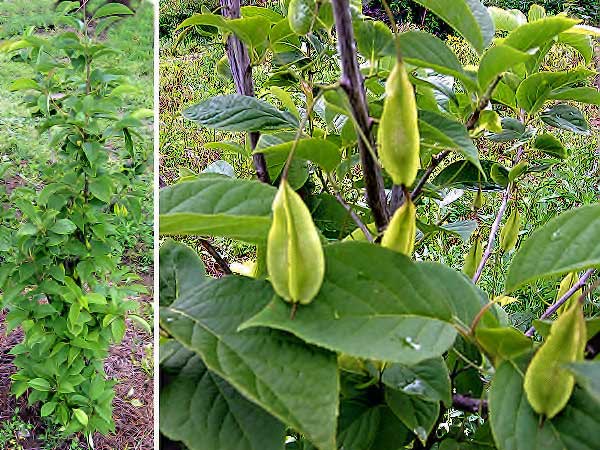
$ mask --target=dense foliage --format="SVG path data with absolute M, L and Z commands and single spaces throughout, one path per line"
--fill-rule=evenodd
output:
M 122 95 L 136 91 L 121 73 L 100 68 L 95 60 L 116 51 L 98 40 L 98 36 L 121 17 L 133 13 L 122 4 L 109 4 L 98 8 L 90 14 L 76 2 L 63 2 L 58 6 L 56 25 L 66 25 L 71 31 L 62 31 L 48 38 L 29 33 L 17 40 L 4 41 L 1 50 L 28 62 L 34 70 L 34 77 L 15 79 L 10 89 L 26 92 L 24 99 L 32 114 L 39 118 L 40 135 L 49 140 L 52 156 L 43 173 L 39 189 L 24 187 L 13 190 L 9 199 L 12 217 L 7 217 L 1 229 L 3 262 L 0 271 L 3 307 L 8 307 L 7 328 L 23 327 L 25 339 L 12 350 L 18 371 L 13 377 L 13 391 L 18 397 L 26 393 L 30 404 L 41 402 L 41 416 L 47 416 L 66 435 L 83 432 L 92 446 L 93 432 L 107 433 L 113 429 L 112 408 L 114 382 L 106 379 L 104 363 L 110 345 L 121 340 L 125 332 L 127 316 L 149 330 L 149 325 L 134 313 L 138 304 L 126 298 L 144 288 L 132 283 L 139 278 L 122 264 L 115 239 L 116 227 L 124 216 L 136 221 L 141 220 L 141 192 L 135 188 L 140 171 L 145 167 L 145 152 L 135 143 L 142 118 L 153 112 L 141 110 L 122 113 Z
M 600 32 L 564 15 L 552 16 L 537 4 L 525 13 L 485 7 L 476 0 L 455 0 L 451 9 L 441 0 L 418 0 L 464 38 L 477 58 L 477 66 L 463 66 L 445 42 L 428 33 L 414 30 L 401 33 L 362 15 L 360 2 L 291 0 L 283 13 L 223 0 L 225 17 L 207 12 L 192 16 L 179 26 L 183 34 L 197 27 L 225 46 L 227 55 L 216 68 L 220 76 L 233 78 L 238 94 L 215 96 L 182 111 L 189 123 L 219 131 L 247 133 L 245 143 L 218 140 L 208 147 L 237 155 L 255 168 L 258 180 L 238 179 L 226 161 L 216 161 L 200 174 L 185 170 L 177 183 L 163 189 L 160 196 L 160 231 L 163 236 L 216 236 L 242 241 L 256 246 L 255 264 L 240 277 L 213 251 L 225 277 L 211 278 L 195 250 L 167 238 L 160 250 L 161 358 L 160 428 L 164 435 L 190 449 L 358 449 L 593 449 L 599 437 L 600 405 L 597 385 L 599 322 L 588 296 L 598 283 L 594 268 L 600 267 L 600 204 L 592 203 L 566 212 L 524 238 L 522 182 L 548 176 L 550 168 L 569 163 L 569 152 L 561 140 L 562 132 L 590 135 L 589 125 L 576 103 L 600 104 L 600 93 L 587 85 L 595 72 L 587 68 Z M 505 307 L 518 300 L 518 290 L 552 276 L 564 276 L 554 303 L 525 334 L 510 324 Z M 440 233 L 465 236 L 472 241 L 461 273 L 429 259 L 422 243 Z M 459 223 L 427 222 L 425 212 L 450 198 L 454 189 L 474 191 L 472 221 Z M 512 259 L 501 290 L 484 292 L 478 284 L 492 257 Z M 544 59 L 557 44 L 575 49 L 580 64 L 566 71 L 545 71 Z M 501 200 L 488 234 L 483 232 L 482 205 L 501 192 Z M 255 97 L 252 67 L 268 72 L 266 87 Z M 332 79 L 328 71 L 333 58 L 342 68 Z

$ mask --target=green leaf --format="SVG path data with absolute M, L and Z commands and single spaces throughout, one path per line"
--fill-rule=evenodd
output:
M 400 391 L 408 395 L 414 395 L 433 402 L 442 402 L 449 407 L 452 401 L 451 392 L 450 380 L 447 367 L 443 358 L 439 357 L 434 359 L 425 360 L 415 365 L 409 366 L 398 364 L 392 364 L 385 367 L 381 381 L 386 385 L 395 390 Z
M 93 19 L 98 19 L 104 17 L 118 15 L 134 15 L 133 11 L 126 6 L 122 4 L 118 3 L 109 3 L 98 8 L 93 15 Z
M 556 157 L 560 159 L 564 159 L 568 157 L 568 153 L 566 149 L 563 145 L 557 138 L 550 134 L 546 133 L 537 136 L 533 144 L 533 148 L 551 156 Z
M 74 415 L 78 422 L 79 422 L 85 427 L 87 427 L 89 419 L 88 420 L 88 415 L 82 409 L 76 408 L 73 411 Z
M 594 361 L 581 361 L 569 364 L 566 367 L 574 374 L 577 384 L 583 388 L 596 402 L 600 403 L 600 361 L 596 360 Z
M 529 59 L 532 56 L 527 53 L 515 49 L 506 45 L 496 45 L 487 50 L 482 57 L 479 65 L 478 74 L 479 84 L 482 90 L 486 90 L 492 83 L 496 77 L 501 75 L 505 72 Z
M 44 404 L 41 408 L 40 415 L 42 417 L 46 417 L 52 414 L 56 408 L 57 404 L 58 403 L 51 401 L 53 402 L 48 402 Z
M 526 129 L 523 123 L 517 119 L 509 117 L 505 117 L 501 119 L 502 132 L 492 134 L 487 137 L 494 142 L 508 142 L 513 140 L 522 139 L 526 133 Z
M 290 307 L 277 296 L 257 315 L 243 324 L 242 329 L 264 326 L 289 331 L 307 342 L 355 357 L 380 360 L 412 365 L 424 360 L 440 356 L 454 341 L 456 334 L 450 323 L 455 320 L 465 324 L 470 322 L 482 306 L 478 290 L 460 274 L 439 264 L 427 263 L 415 263 L 403 255 L 368 243 L 351 241 L 325 246 L 326 268 L 325 278 L 320 292 L 311 304 L 299 307 L 294 318 L 290 320 Z
M 96 178 L 92 178 L 89 183 L 89 187 L 90 191 L 95 197 L 104 202 L 108 204 L 111 200 L 113 187 L 113 182 L 110 177 L 106 176 L 101 176 Z
M 592 400 L 580 389 L 576 388 L 566 408 L 557 416 L 550 420 L 541 421 L 539 416 L 532 410 L 527 401 L 523 388 L 523 376 L 527 359 L 517 361 L 506 361 L 498 367 L 491 385 L 489 396 L 490 420 L 493 434 L 499 450 L 595 450 L 600 439 L 600 403 Z
M 584 135 L 589 135 L 589 128 L 585 118 L 580 110 L 572 106 L 565 104 L 558 104 L 549 109 L 545 110 L 541 115 L 542 121 L 551 126 L 561 129 Z
M 73 233 L 77 228 L 77 227 L 71 220 L 67 219 L 60 219 L 48 230 L 58 234 L 65 235 Z
M 559 42 L 572 47 L 578 51 L 584 58 L 586 64 L 589 64 L 593 56 L 594 50 L 594 42 L 591 37 L 584 34 L 574 33 L 569 32 L 565 32 L 558 35 L 558 42 Z
M 527 337 L 520 331 L 512 327 L 488 328 L 477 327 L 476 332 L 476 337 L 477 341 L 481 347 L 494 361 L 496 365 L 503 360 L 512 359 L 531 351 L 533 343 L 531 339 Z
M 447 166 L 434 178 L 433 183 L 438 186 L 445 187 L 451 187 L 475 189 L 481 188 L 483 190 L 502 190 L 503 186 L 495 182 L 491 175 L 492 168 L 497 164 L 493 161 L 487 160 L 480 160 L 482 168 L 486 176 L 485 180 L 478 167 L 466 160 L 460 160 L 452 163 Z M 496 170 L 501 170 L 507 178 L 508 170 L 501 166 Z
M 526 23 L 527 23 L 527 18 L 519 9 L 512 9 L 508 10 L 496 7 L 488 7 L 488 11 L 493 21 L 497 31 L 512 31 L 516 28 Z
M 9 88 L 10 91 L 28 90 L 31 89 L 40 91 L 40 86 L 35 80 L 28 78 L 19 78 L 12 82 Z
M 481 54 L 485 48 L 491 43 L 495 33 L 494 24 L 487 10 L 479 0 L 458 0 L 454 1 L 450 9 L 446 0 L 414 0 L 434 13 L 447 23 L 466 39 L 477 52 Z
M 229 131 L 261 131 L 298 128 L 298 118 L 286 111 L 281 111 L 264 101 L 251 97 L 235 94 L 214 97 L 188 108 L 183 111 L 183 115 L 186 119 L 191 120 L 207 128 Z
M 207 278 L 206 272 L 202 261 L 196 251 L 185 245 L 177 242 L 171 239 L 167 239 L 161 246 L 159 252 L 159 298 L 160 306 L 169 306 L 176 298 L 178 293 L 186 292 L 194 289 Z
M 48 381 L 46 379 L 42 378 L 35 378 L 28 381 L 28 386 L 38 391 L 47 392 L 51 390 L 50 385 Z
M 416 435 L 421 442 L 425 443 L 437 420 L 440 410 L 440 406 L 439 402 L 429 402 L 393 389 L 385 388 L 385 394 L 386 402 L 395 415 Z
M 470 89 L 474 89 L 477 85 L 476 81 L 467 74 L 454 52 L 440 39 L 427 32 L 417 31 L 410 31 L 399 34 L 398 39 L 403 58 L 408 63 L 420 67 L 425 67 L 433 69 L 440 73 L 452 76 L 460 80 Z M 392 47 L 391 57 L 395 55 L 395 48 Z
M 114 341 L 117 343 L 121 342 L 125 334 L 126 329 L 126 325 L 124 319 L 119 317 L 111 322 L 111 331 Z
M 234 179 L 212 174 L 205 174 L 192 181 L 185 181 L 161 190 L 160 195 L 160 233 L 166 235 L 207 235 L 227 237 L 253 243 L 265 243 L 271 221 L 271 207 L 276 191 L 273 187 L 257 181 Z
M 395 56 L 395 51 L 394 37 L 389 27 L 384 22 L 367 20 L 361 21 L 355 24 L 356 32 L 356 41 L 359 52 L 368 60 L 373 61 L 386 56 Z
M 328 140 L 317 138 L 307 138 L 298 140 L 294 153 L 294 158 L 309 160 L 319 165 L 328 172 L 334 171 L 341 161 L 341 156 L 339 146 Z M 253 153 L 262 153 L 266 155 L 273 155 L 278 154 L 282 160 L 286 160 L 295 143 L 292 141 L 279 144 L 266 147 L 262 145 Z
M 455 150 L 481 171 L 484 178 L 485 176 L 480 163 L 477 149 L 470 137 L 466 127 L 460 123 L 440 114 L 429 111 L 419 111 L 419 128 L 421 141 L 421 145 L 439 151 L 447 149 Z
M 581 21 L 563 16 L 551 16 L 532 22 L 520 26 L 514 30 L 504 39 L 503 44 L 525 52 L 535 48 L 541 47 L 560 33 L 565 31 L 571 28 Z
M 205 25 L 215 27 L 221 29 L 227 29 L 227 22 L 223 16 L 210 13 L 206 13 L 202 14 L 195 14 L 185 20 L 177 26 L 176 30 L 193 26 L 200 26 Z
M 380 404 L 369 404 L 368 399 L 359 398 L 353 399 L 342 401 L 340 405 L 340 413 L 338 425 L 338 444 L 339 448 L 347 448 L 355 450 L 370 450 L 377 437 L 383 406 Z
M 206 367 L 198 355 L 175 342 L 169 344 L 171 354 L 161 362 L 160 419 L 160 432 L 175 441 L 182 441 L 189 450 L 219 450 L 233 448 L 241 450 L 281 450 L 285 437 L 285 426 L 259 407 L 242 396 L 227 382 Z
M 600 267 L 600 212 L 600 204 L 593 204 L 584 206 L 568 211 L 553 219 L 537 230 L 527 239 L 522 243 L 520 249 L 515 255 L 509 268 L 506 283 L 507 292 L 511 292 L 527 283 L 538 279 L 580 270 L 592 267 Z
M 556 90 L 551 92 L 548 98 L 552 100 L 569 100 L 589 104 L 600 105 L 600 92 L 596 88 L 588 87 L 578 87 L 574 88 L 568 88 Z
M 572 71 L 554 72 L 542 72 L 536 73 L 526 78 L 519 86 L 516 93 L 518 104 L 530 114 L 534 113 L 542 107 L 545 101 L 549 99 L 552 91 L 567 85 L 586 80 L 586 79 L 595 74 L 595 72 L 585 69 L 577 69 Z
M 178 293 L 178 297 L 172 305 L 161 309 L 161 324 L 170 334 L 187 348 L 197 353 L 209 369 L 224 379 L 245 397 L 285 423 L 305 435 L 321 450 L 335 450 L 335 434 L 339 389 L 336 358 L 334 354 L 307 345 L 289 334 L 263 328 L 238 332 L 238 327 L 261 310 L 274 294 L 269 282 L 242 277 L 229 276 L 221 279 L 203 283 L 195 289 Z

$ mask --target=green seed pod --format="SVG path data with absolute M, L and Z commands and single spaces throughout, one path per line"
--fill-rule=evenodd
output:
M 551 325 L 549 336 L 533 358 L 526 372 L 524 380 L 524 388 L 529 402 L 535 411 L 550 419 L 560 412 L 566 405 L 574 388 L 575 381 L 573 376 L 564 366 L 575 361 L 583 359 L 586 337 L 586 326 L 581 304 L 577 302 Z
M 288 8 L 288 19 L 291 30 L 298 35 L 305 35 L 310 32 L 315 18 L 316 6 L 315 0 L 290 0 Z
M 576 272 L 571 272 L 564 277 L 560 284 L 559 289 L 557 293 L 556 300 L 561 298 L 580 280 Z M 558 308 L 557 313 L 559 316 L 569 309 L 573 302 L 577 301 L 582 294 L 582 289 L 578 289 L 565 303 Z
M 513 249 L 516 245 L 521 225 L 521 221 L 519 212 L 517 208 L 513 206 L 511 213 L 508 219 L 501 232 L 500 241 L 500 246 L 503 251 L 507 252 Z
M 386 83 L 386 97 L 379 126 L 378 135 L 379 149 L 382 165 L 392 178 L 394 184 L 410 187 L 414 183 L 420 164 L 418 118 L 414 91 L 403 62 L 396 62 Z
M 465 258 L 463 269 L 463 274 L 464 272 L 469 278 L 473 277 L 481 261 L 483 252 L 483 247 L 480 240 L 478 235 L 470 248 L 468 253 Z
M 402 206 L 396 210 L 383 236 L 381 244 L 382 246 L 404 254 L 410 257 L 413 253 L 416 234 L 416 208 L 409 197 Z
M 267 270 L 274 289 L 285 300 L 292 303 L 308 304 L 313 300 L 322 285 L 325 269 L 324 255 L 319 236 L 309 211 L 307 207 L 298 194 L 291 188 L 286 180 L 282 180 L 277 194 L 273 203 L 273 221 L 268 235 L 267 250 Z
M 474 198 L 473 205 L 473 210 L 477 211 L 478 209 L 482 208 L 485 203 L 485 199 L 481 190 L 479 188 Z

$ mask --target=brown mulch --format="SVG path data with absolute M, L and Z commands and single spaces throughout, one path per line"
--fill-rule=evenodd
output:
M 108 436 L 94 435 L 95 450 L 152 450 L 154 446 L 153 428 L 154 424 L 153 405 L 153 337 L 128 321 L 126 334 L 122 342 L 112 347 L 105 363 L 105 370 L 108 377 L 117 381 L 113 415 L 117 432 Z M 7 311 L 0 311 L 0 425 L 14 416 L 17 408 L 19 418 L 32 425 L 32 430 L 19 437 L 19 442 L 24 450 L 39 450 L 43 444 L 38 438 L 45 432 L 45 424 L 39 419 L 39 405 L 28 407 L 24 396 L 17 400 L 10 393 L 10 377 L 16 370 L 12 363 L 13 357 L 7 352 L 22 340 L 22 332 L 19 328 L 7 336 L 4 320 Z M 137 299 L 142 304 L 152 302 L 152 275 L 141 276 L 144 283 L 150 291 L 150 295 Z M 69 442 L 65 442 L 54 450 L 69 450 Z M 83 437 L 79 437 L 80 448 L 88 448 Z M 149 367 L 142 368 L 142 360 Z

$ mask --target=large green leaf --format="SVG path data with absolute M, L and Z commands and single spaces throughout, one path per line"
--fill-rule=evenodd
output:
M 304 434 L 321 450 L 334 450 L 339 388 L 336 359 L 334 354 L 308 345 L 288 334 L 266 328 L 237 331 L 240 325 L 258 313 L 275 294 L 268 282 L 242 277 L 230 276 L 204 283 L 192 291 L 180 292 L 177 299 L 171 306 L 161 309 L 161 326 L 187 348 L 197 353 L 209 369 L 223 378 L 245 397 L 257 404 L 274 416 Z
M 203 174 L 194 180 L 182 182 L 160 190 L 160 233 L 167 235 L 205 235 L 222 236 L 253 243 L 265 243 L 271 221 L 271 207 L 276 191 L 273 187 L 257 181 L 235 179 L 214 174 Z
M 512 31 L 523 24 L 527 23 L 527 17 L 522 12 L 517 9 L 508 10 L 496 7 L 488 7 L 488 11 L 494 23 L 496 31 Z
M 260 313 L 244 324 L 242 328 L 265 326 L 288 331 L 310 343 L 360 358 L 381 360 L 412 365 L 424 360 L 440 356 L 454 341 L 456 333 L 451 324 L 454 320 L 468 325 L 483 305 L 478 290 L 460 274 L 442 265 L 433 263 L 415 263 L 401 254 L 368 243 L 347 241 L 325 247 L 326 271 L 322 288 L 311 304 L 299 308 L 291 321 L 289 305 L 276 297 Z
M 385 393 L 386 402 L 390 408 L 394 413 L 404 424 L 408 428 L 424 443 L 431 432 L 438 418 L 440 410 L 440 403 L 427 401 L 415 396 L 408 395 L 403 392 L 388 388 L 386 388 Z
M 419 128 L 421 141 L 421 145 L 438 151 L 449 149 L 456 151 L 462 155 L 483 173 L 480 163 L 477 149 L 469 135 L 468 131 L 464 125 L 435 112 L 421 110 L 419 113 Z
M 270 104 L 262 100 L 247 96 L 233 94 L 213 97 L 186 109 L 182 112 L 184 117 L 208 128 L 230 131 L 261 131 L 283 129 L 292 129 L 298 127 L 298 121 L 296 117 L 287 111 L 280 111 Z
M 585 69 L 577 69 L 572 71 L 556 72 L 539 72 L 528 77 L 519 85 L 516 95 L 518 104 L 529 113 L 532 114 L 539 110 L 548 99 L 552 91 L 567 85 L 582 81 L 595 74 L 595 72 Z
M 594 361 L 581 361 L 569 364 L 567 367 L 574 375 L 577 383 L 579 385 L 591 396 L 598 402 L 600 402 L 600 361 L 596 360 Z
M 329 172 L 333 171 L 341 161 L 340 151 L 339 146 L 328 140 L 317 138 L 307 138 L 298 140 L 294 153 L 294 158 L 309 160 L 317 164 Z M 285 161 L 294 145 L 294 140 L 266 147 L 264 143 L 255 151 L 268 155 L 277 155 Z
M 386 366 L 382 378 L 382 382 L 393 389 L 400 391 L 408 395 L 414 395 L 430 401 L 437 402 L 442 401 L 449 407 L 451 403 L 451 391 L 450 380 L 447 367 L 444 359 L 440 357 L 423 361 L 413 366 L 409 366 L 398 364 L 393 364 Z
M 206 367 L 199 356 L 175 342 L 168 342 L 169 354 L 161 363 L 160 418 L 160 431 L 172 440 L 183 442 L 189 450 L 217 450 L 228 449 L 251 450 L 281 450 L 285 437 L 285 426 L 262 409 L 242 396 L 229 384 Z
M 591 87 L 577 87 L 575 88 L 568 88 L 556 90 L 551 92 L 548 98 L 552 100 L 569 100 L 582 103 L 600 105 L 600 91 Z
M 529 59 L 531 55 L 508 46 L 504 45 L 498 45 L 492 47 L 485 52 L 480 61 L 478 72 L 478 78 L 481 89 L 485 91 L 492 83 L 496 77 L 521 63 Z
M 579 134 L 585 135 L 589 134 L 589 127 L 583 113 L 578 109 L 570 105 L 564 104 L 558 104 L 542 112 L 541 117 L 542 121 L 551 126 L 573 132 Z
M 447 0 L 414 0 L 433 12 L 453 28 L 467 40 L 478 53 L 482 53 L 485 47 L 490 44 L 494 36 L 495 31 L 494 24 L 490 16 L 488 11 L 479 0 L 454 0 L 451 7 L 449 7 Z
M 572 19 L 565 16 L 551 16 L 536 21 L 521 25 L 510 33 L 503 42 L 504 45 L 510 46 L 518 50 L 525 51 L 536 48 L 541 47 L 560 33 L 569 29 L 581 21 L 576 19 Z
M 569 402 L 563 411 L 551 420 L 542 421 L 529 405 L 523 387 L 523 374 L 525 370 L 523 362 L 506 361 L 499 366 L 493 379 L 489 395 L 490 420 L 493 434 L 499 450 L 595 450 L 600 439 L 600 404 L 586 395 L 581 389 L 576 388 Z
M 399 34 L 398 39 L 404 60 L 409 63 L 419 67 L 424 67 L 431 68 L 440 73 L 449 75 L 462 81 L 470 89 L 477 86 L 477 82 L 465 72 L 460 62 L 454 52 L 440 39 L 427 32 L 417 31 L 409 31 Z
M 568 157 L 568 152 L 561 142 L 554 136 L 548 133 L 544 133 L 536 137 L 536 138 L 533 144 L 533 148 L 540 151 L 552 156 L 556 157 L 560 159 L 564 159 Z
M 338 421 L 338 447 L 356 450 L 370 450 L 377 436 L 383 407 L 381 404 L 371 404 L 359 398 L 342 401 L 340 405 L 340 415 Z
M 395 56 L 395 51 L 394 37 L 389 27 L 384 22 L 367 20 L 365 21 L 360 21 L 354 25 L 356 29 L 356 41 L 359 52 L 367 59 L 373 61 L 386 56 Z
M 507 292 L 513 291 L 527 283 L 537 279 L 600 266 L 600 208 L 600 204 L 593 204 L 584 206 L 564 213 L 553 219 L 536 231 L 522 243 L 509 268 L 506 283 Z
M 198 254 L 194 250 L 187 246 L 168 238 L 161 246 L 159 252 L 159 287 L 160 293 L 159 298 L 160 306 L 169 306 L 176 298 L 178 292 L 190 291 L 194 289 L 206 279 L 206 272 L 203 264 Z
M 578 51 L 584 58 L 586 64 L 589 64 L 593 56 L 594 50 L 594 42 L 591 37 L 584 34 L 574 33 L 569 32 L 565 32 L 558 35 L 558 42 L 568 45 L 572 47 Z
M 477 166 L 466 160 L 460 160 L 452 163 L 447 166 L 434 178 L 433 183 L 438 186 L 443 187 L 453 187 L 473 189 L 492 190 L 502 190 L 504 187 L 494 182 L 491 176 L 491 168 L 497 163 L 489 160 L 481 160 L 481 166 L 487 178 L 486 181 Z M 508 177 L 508 170 L 501 166 L 500 167 L 501 172 Z

